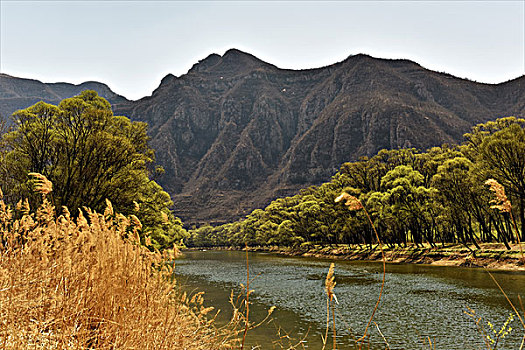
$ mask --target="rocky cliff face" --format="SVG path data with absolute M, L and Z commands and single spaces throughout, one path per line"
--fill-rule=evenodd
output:
M 457 143 L 463 140 L 462 135 L 475 124 L 503 116 L 525 114 L 525 76 L 499 85 L 482 84 L 427 70 L 412 61 L 376 59 L 365 55 L 351 56 L 343 62 L 317 69 L 295 71 L 280 69 L 239 50 L 229 50 L 222 56 L 213 54 L 194 65 L 187 74 L 179 77 L 167 75 L 152 95 L 137 101 L 113 100 L 115 113 L 148 122 L 152 146 L 156 151 L 157 161 L 167 170 L 159 182 L 174 196 L 176 213 L 187 223 L 224 222 L 239 217 L 279 196 L 291 194 L 302 188 L 329 180 L 342 163 L 371 155 L 384 148 L 414 147 L 423 149 L 444 143 Z
M 151 97 L 118 106 L 117 111 L 150 124 L 150 132 L 159 162 L 167 169 L 162 183 L 174 196 L 177 213 L 188 222 L 220 222 L 239 217 L 281 195 L 291 194 L 301 188 L 328 180 L 343 162 L 373 155 L 383 148 L 414 147 L 424 149 L 444 143 L 462 142 L 462 135 L 475 124 L 506 115 L 523 115 L 525 111 L 525 77 L 499 85 L 481 84 L 426 70 L 412 61 L 376 59 L 365 55 L 352 56 L 342 62 L 323 68 L 299 71 L 283 70 L 238 50 L 230 50 L 222 56 L 212 55 L 196 64 L 187 74 L 180 77 L 167 76 Z

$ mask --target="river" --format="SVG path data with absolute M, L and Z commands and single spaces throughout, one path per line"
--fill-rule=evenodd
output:
M 262 320 L 270 307 L 275 305 L 276 309 L 272 316 L 273 321 L 248 332 L 247 348 L 280 349 L 278 331 L 283 337 L 286 333 L 297 344 L 300 340 L 306 349 L 320 349 L 322 345 L 321 335 L 326 331 L 326 295 L 324 291 L 324 282 L 331 262 L 335 262 L 335 293 L 337 297 L 336 315 L 337 343 L 339 349 L 353 349 L 354 339 L 362 335 L 378 297 L 382 278 L 382 264 L 373 262 L 349 261 L 293 257 L 262 253 L 249 253 L 250 276 L 255 277 L 249 288 L 254 290 L 251 297 L 250 321 Z M 391 349 L 461 349 L 486 349 L 483 338 L 478 332 L 475 321 L 464 312 L 470 308 L 483 318 L 480 324 L 496 339 L 489 326 L 489 321 L 498 332 L 511 313 L 511 307 L 485 270 L 481 269 L 404 264 L 387 264 L 386 284 L 380 305 L 370 329 L 370 339 L 371 349 L 386 349 L 386 341 Z M 205 291 L 205 304 L 221 309 L 217 322 L 224 323 L 231 316 L 231 310 L 228 301 L 231 292 L 238 294 L 241 290 L 240 283 L 246 284 L 246 253 L 237 251 L 189 251 L 174 263 L 178 283 L 188 292 Z M 518 294 L 525 296 L 525 273 L 493 271 L 494 276 L 514 303 L 519 308 Z M 505 338 L 499 340 L 498 349 L 519 349 L 525 331 L 515 316 L 510 325 L 513 329 Z M 281 339 L 282 345 L 288 345 L 287 337 Z M 332 349 L 331 330 L 328 349 Z

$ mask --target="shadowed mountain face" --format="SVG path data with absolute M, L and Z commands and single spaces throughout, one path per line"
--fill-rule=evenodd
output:
M 462 135 L 475 124 L 506 115 L 522 115 L 525 111 L 525 77 L 499 85 L 480 84 L 427 70 L 413 62 L 402 60 L 382 60 L 363 55 L 352 56 L 342 62 L 323 68 L 299 71 L 283 70 L 237 50 L 230 50 L 222 56 L 211 55 L 194 66 L 187 74 L 177 78 L 171 75 L 165 77 L 151 97 L 117 107 L 118 112 L 149 123 L 153 146 L 157 151 L 158 161 L 167 169 L 161 183 L 174 195 L 177 213 L 188 222 L 223 221 L 240 216 L 278 196 L 290 194 L 301 188 L 328 180 L 343 162 L 373 155 L 383 148 L 415 147 L 423 149 L 444 143 L 462 142 Z
M 77 95 L 84 90 L 93 90 L 113 104 L 122 103 L 128 100 L 123 97 L 114 93 L 107 85 L 97 82 L 87 82 L 77 85 L 66 83 L 43 83 L 36 80 L 19 78 L 0 73 L 0 115 L 6 119 L 17 110 L 28 107 L 40 101 L 44 101 L 56 105 L 62 100 Z
M 221 56 L 213 54 L 198 63 L 186 74 L 180 77 L 167 75 L 152 95 L 137 101 L 113 100 L 115 113 L 148 123 L 152 146 L 156 151 L 157 161 L 167 170 L 159 182 L 174 197 L 176 213 L 187 223 L 222 222 L 237 218 L 277 197 L 294 193 L 300 188 L 329 180 L 343 162 L 355 160 L 362 156 L 371 156 L 381 149 L 412 147 L 423 149 L 444 143 L 459 143 L 472 125 L 499 117 L 525 114 L 525 76 L 496 86 L 482 84 L 427 70 L 411 61 L 377 59 L 364 55 L 351 56 L 344 61 L 324 68 L 298 71 L 283 70 L 238 50 L 231 50 Z M 0 84 L 0 98 L 4 89 Z

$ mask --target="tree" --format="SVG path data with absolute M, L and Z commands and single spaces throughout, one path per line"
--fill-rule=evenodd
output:
M 393 215 L 406 224 L 412 235 L 413 242 L 417 244 L 422 243 L 423 235 L 432 246 L 434 244 L 433 240 L 431 219 L 429 212 L 432 205 L 432 197 L 435 190 L 431 188 L 424 187 L 424 176 L 410 166 L 403 165 L 399 165 L 385 175 L 381 180 L 381 184 L 384 194 L 382 201 L 390 206 Z
M 457 232 L 457 236 L 467 247 L 467 235 L 474 244 L 479 248 L 474 235 L 472 224 L 472 217 L 476 218 L 483 229 L 482 234 L 489 235 L 486 223 L 487 213 L 485 210 L 483 193 L 487 191 L 483 187 L 483 182 L 478 182 L 470 176 L 474 165 L 471 161 L 464 157 L 455 157 L 455 158 L 447 160 L 437 168 L 437 172 L 432 179 L 433 186 L 438 190 L 437 197 L 446 209 L 443 213 L 443 217 L 445 217 L 449 227 L 454 227 Z M 507 246 L 507 240 L 504 241 Z
M 152 245 L 158 248 L 168 246 L 185 235 L 181 222 L 173 216 L 170 208 L 173 204 L 168 194 L 150 178 L 154 161 L 154 151 L 148 146 L 147 127 L 146 123 L 132 122 L 124 116 L 114 116 L 110 104 L 94 91 L 84 91 L 80 95 L 64 100 L 57 106 L 41 102 L 13 114 L 14 129 L 3 136 L 5 151 L 4 168 L 8 170 L 3 175 L 2 186 L 12 204 L 23 198 L 29 198 L 35 203 L 39 198 L 33 195 L 27 173 L 32 172 L 41 173 L 54 183 L 54 190 L 51 200 L 56 208 L 68 207 L 74 215 L 84 206 L 99 211 L 104 210 L 107 198 L 113 205 L 115 210 L 127 215 L 134 214 L 143 222 L 143 237 L 149 235 L 152 240 Z
M 506 188 L 510 196 L 514 206 L 517 207 L 518 216 L 521 222 L 521 232 L 522 240 L 525 240 L 525 119 L 512 117 L 498 119 L 484 124 L 480 124 L 473 128 L 472 133 L 465 135 L 469 141 L 466 150 L 467 155 L 477 163 L 479 174 L 483 176 L 483 182 L 489 178 L 494 178 Z

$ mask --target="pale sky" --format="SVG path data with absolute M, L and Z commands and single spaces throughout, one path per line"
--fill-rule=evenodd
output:
M 131 99 L 137 99 L 151 94 L 166 74 L 183 75 L 195 63 L 212 53 L 222 54 L 229 48 L 241 49 L 281 68 L 301 69 L 325 66 L 343 60 L 350 55 L 361 53 L 384 58 L 408 58 L 427 68 L 486 83 L 499 83 L 525 74 L 525 0 L 505 1 L 235 1 L 42 1 L 0 0 L 0 72 L 20 77 L 37 79 L 46 82 L 63 81 L 73 83 L 94 80 L 108 84 L 112 90 Z

